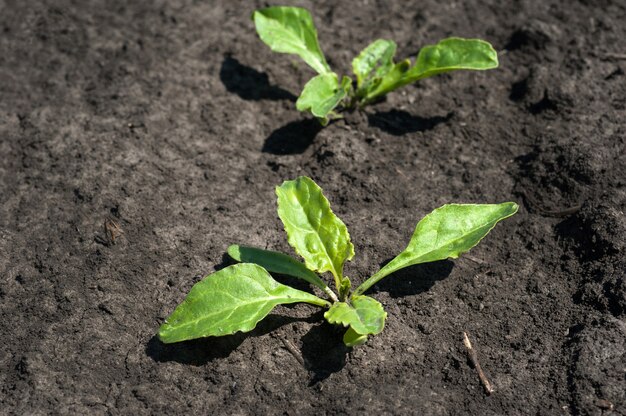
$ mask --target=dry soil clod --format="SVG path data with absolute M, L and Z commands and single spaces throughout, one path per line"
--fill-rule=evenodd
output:
M 492 385 L 487 378 L 482 369 L 478 360 L 477 353 L 473 347 L 466 332 L 463 332 L 464 339 L 463 340 L 464 345 L 466 348 L 468 356 L 473 366 L 476 370 L 478 374 L 480 380 L 487 394 L 493 393 L 494 389 Z

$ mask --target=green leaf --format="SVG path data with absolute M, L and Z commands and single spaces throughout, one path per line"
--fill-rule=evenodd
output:
M 378 84 L 373 84 L 363 100 L 364 104 L 370 102 L 391 91 L 424 78 L 443 73 L 458 70 L 486 70 L 498 67 L 497 53 L 488 42 L 477 39 L 453 38 L 445 39 L 434 45 L 427 45 L 420 50 L 415 65 L 411 66 L 408 60 L 395 65 L 393 69 L 387 72 Z
M 491 231 L 498 222 L 515 214 L 518 209 L 517 203 L 509 202 L 499 204 L 449 204 L 436 209 L 426 216 L 418 223 L 411 239 L 406 249 L 380 270 L 358 287 L 354 293 L 358 295 L 363 293 L 373 285 L 386 276 L 400 269 L 413 265 L 452 258 L 456 258 L 476 245 Z
M 228 249 L 228 254 L 234 259 L 240 262 L 247 263 L 254 263 L 273 273 L 277 273 L 291 276 L 302 279 L 324 290 L 328 287 L 315 273 L 308 269 L 304 264 L 285 254 L 277 252 L 251 247 L 236 245 L 231 245 Z
M 380 303 L 374 299 L 370 297 L 360 295 L 352 297 L 351 304 L 344 302 L 337 302 L 323 315 L 330 324 L 339 324 L 351 328 L 357 334 L 361 335 L 378 334 L 384 329 L 384 322 L 387 315 Z M 353 334 L 347 335 L 353 342 L 355 337 Z
M 394 65 L 393 60 L 396 50 L 396 46 L 395 42 L 388 40 L 378 39 L 366 47 L 352 62 L 353 73 L 356 75 L 358 88 L 367 88 L 370 83 L 376 80 L 380 81 L 380 78 L 389 72 Z
M 319 46 L 317 32 L 310 14 L 305 8 L 279 6 L 256 10 L 252 16 L 258 34 L 262 41 L 270 47 L 274 52 L 294 54 L 299 56 L 318 73 L 322 74 L 332 72 Z
M 328 73 L 316 76 L 308 81 L 296 103 L 296 106 L 299 111 L 305 111 L 310 110 L 313 115 L 320 119 L 322 124 L 326 125 L 333 110 L 346 96 L 351 86 L 351 80 L 347 77 L 343 77 L 341 85 L 339 85 L 338 76 L 334 73 Z
M 350 260 L 354 255 L 354 249 L 346 226 L 332 211 L 329 203 L 323 194 L 321 189 L 314 181 L 307 177 L 300 177 L 292 181 L 286 181 L 275 190 L 278 197 L 278 214 L 283 223 L 288 236 L 288 242 L 305 261 L 307 267 L 319 273 L 331 272 L 335 279 L 336 288 L 340 289 L 343 278 L 343 266 L 346 260 Z
M 238 331 L 245 332 L 251 331 L 276 305 L 304 302 L 328 308 L 329 303 L 311 294 L 280 284 L 271 277 L 268 272 L 258 265 L 244 263 L 228 267 L 210 275 L 194 285 L 185 299 L 166 320 L 159 330 L 159 339 L 165 343 L 171 343 L 209 336 L 220 336 L 232 334 Z
M 358 334 L 351 328 L 352 327 L 348 328 L 343 337 L 343 341 L 346 346 L 352 347 L 364 344 L 367 341 L 368 337 L 367 335 Z
M 498 61 L 497 54 L 492 45 L 485 41 L 477 39 L 447 38 L 434 45 L 429 45 L 422 48 L 419 53 L 415 64 L 407 73 L 405 82 L 408 83 L 416 81 L 420 79 L 442 73 L 458 70 L 486 70 L 498 67 Z

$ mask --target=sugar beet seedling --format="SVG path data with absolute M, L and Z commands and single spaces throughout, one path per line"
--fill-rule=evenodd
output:
M 497 204 L 448 204 L 434 210 L 419 222 L 406 249 L 353 291 L 348 277 L 343 274 L 344 262 L 353 258 L 354 250 L 346 225 L 334 214 L 320 187 L 308 177 L 300 177 L 295 180 L 285 182 L 276 188 L 278 199 L 278 214 L 284 225 L 289 243 L 303 259 L 303 263 L 285 254 L 246 246 L 233 245 L 228 248 L 229 256 L 242 263 L 227 267 L 206 277 L 194 285 L 185 299 L 160 327 L 158 336 L 163 343 L 171 343 L 209 336 L 220 336 L 251 331 L 276 305 L 302 302 L 328 309 L 323 316 L 330 323 L 347 327 L 343 340 L 348 347 L 364 343 L 369 335 L 375 335 L 383 330 L 386 313 L 378 301 L 363 294 L 371 287 L 383 278 L 404 267 L 451 258 L 456 258 L 476 245 L 498 222 L 515 214 L 519 206 L 512 202 Z M 329 298 L 324 299 L 309 293 L 281 284 L 272 277 L 269 272 L 300 278 L 322 290 Z M 334 279 L 335 293 L 318 275 L 329 271 Z
M 489 43 L 480 39 L 447 38 L 434 45 L 427 45 L 419 51 L 414 66 L 408 58 L 394 64 L 393 60 L 397 46 L 393 40 L 378 39 L 367 46 L 352 62 L 352 69 L 356 77 L 356 84 L 347 76 L 339 77 L 329 66 L 319 45 L 317 33 L 310 13 L 305 9 L 297 7 L 277 6 L 257 10 L 251 15 L 260 39 L 275 52 L 296 54 L 319 74 L 308 81 L 296 103 L 298 111 L 310 111 L 325 126 L 330 119 L 341 118 L 340 111 L 361 108 L 378 100 L 389 92 L 422 79 L 443 73 L 458 70 L 485 70 L 499 67 L 497 53 Z

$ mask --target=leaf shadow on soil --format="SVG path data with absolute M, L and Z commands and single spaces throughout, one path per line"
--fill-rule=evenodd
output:
M 270 314 L 260 322 L 253 331 L 246 333 L 239 332 L 233 335 L 218 337 L 210 337 L 170 344 L 166 344 L 161 342 L 156 335 L 151 338 L 145 347 L 146 354 L 156 362 L 165 362 L 174 361 L 179 363 L 200 366 L 217 359 L 221 359 L 226 358 L 244 342 L 248 338 L 262 336 L 274 331 L 282 326 L 299 321 L 314 322 L 315 315 L 305 318 L 298 318 L 275 314 Z
M 342 339 L 345 328 L 328 324 L 324 319 L 321 313 L 319 324 L 312 327 L 302 338 L 302 348 L 301 352 L 304 360 L 305 367 L 311 374 L 310 386 L 326 379 L 331 375 L 342 370 L 346 363 L 346 358 L 351 349 L 344 345 Z
M 377 128 L 395 136 L 399 136 L 411 133 L 427 131 L 432 129 L 439 124 L 446 122 L 452 118 L 454 113 L 450 112 L 444 116 L 437 116 L 425 118 L 413 115 L 405 111 L 393 109 L 388 111 L 382 112 L 368 113 L 367 117 L 369 125 Z
M 297 98 L 294 94 L 270 83 L 267 75 L 241 63 L 235 58 L 227 54 L 222 62 L 219 75 L 221 81 L 227 90 L 243 99 L 256 101 L 265 100 L 271 100 L 275 101 L 284 100 L 295 102 Z M 279 155 L 301 154 L 308 148 L 322 128 L 321 124 L 316 119 L 304 119 L 290 122 L 272 132 L 266 139 L 262 149 L 263 152 Z
M 221 81 L 229 92 L 233 93 L 246 100 L 272 100 L 276 101 L 281 100 L 287 100 L 295 102 L 297 97 L 288 91 L 276 86 L 270 84 L 267 74 L 258 71 L 241 63 L 230 55 L 226 55 L 222 63 L 219 76 Z
M 305 367 L 311 374 L 311 385 L 328 378 L 332 374 L 339 371 L 345 366 L 347 354 L 350 350 L 342 343 L 343 329 L 329 324 L 323 318 L 324 310 L 319 310 L 306 317 L 292 317 L 279 314 L 270 314 L 258 323 L 255 329 L 247 333 L 237 333 L 229 336 L 204 338 L 171 344 L 163 344 L 156 335 L 151 338 L 146 346 L 146 354 L 155 361 L 160 362 L 174 361 L 179 363 L 197 366 L 201 366 L 214 360 L 226 358 L 242 344 L 247 338 L 258 337 L 271 333 L 283 326 L 298 322 L 305 322 L 315 324 L 302 338 L 303 346 L 301 352 Z M 271 273 L 273 277 L 279 282 L 303 291 L 311 292 L 311 286 L 302 280 L 289 276 Z M 237 263 L 225 252 L 220 263 L 213 268 L 217 271 Z M 291 309 L 297 305 L 283 305 L 284 308 Z M 283 348 L 282 344 L 278 342 L 278 347 Z
M 290 122 L 283 126 L 273 131 L 265 140 L 262 150 L 263 152 L 278 155 L 301 154 L 310 146 L 317 135 L 323 128 L 321 124 L 318 120 L 309 118 Z
M 242 344 L 246 339 L 266 335 L 273 332 L 283 326 L 297 322 L 317 323 L 302 338 L 302 347 L 301 351 L 304 368 L 310 372 L 311 377 L 309 385 L 313 385 L 324 380 L 334 373 L 342 370 L 346 363 L 346 358 L 350 349 L 344 345 L 341 339 L 344 329 L 330 325 L 323 319 L 323 311 L 319 311 L 306 318 L 298 318 L 275 314 L 271 314 L 261 321 L 253 331 L 246 333 L 239 332 L 230 336 L 204 338 L 171 344 L 163 344 L 156 335 L 149 340 L 145 349 L 146 355 L 158 362 L 168 362 L 172 361 L 187 365 L 202 366 L 213 361 L 226 358 Z M 275 337 L 276 348 L 284 348 L 283 344 L 279 341 L 280 337 Z
M 454 263 L 449 260 L 443 260 L 430 263 L 420 264 L 408 267 L 400 270 L 386 277 L 371 288 L 374 293 L 383 292 L 387 292 L 393 298 L 415 295 L 428 291 L 435 283 L 448 277 L 451 273 L 454 267 Z M 381 264 L 382 267 L 393 259 L 389 259 Z
M 283 326 L 297 322 L 316 323 L 302 338 L 301 352 L 304 366 L 311 374 L 309 387 L 324 380 L 343 369 L 350 349 L 343 344 L 342 339 L 344 328 L 328 324 L 323 317 L 323 311 L 319 311 L 309 316 L 302 318 L 271 314 L 257 324 L 253 331 L 220 337 L 211 337 L 171 344 L 163 344 L 155 334 L 146 345 L 146 354 L 156 362 L 166 362 L 173 361 L 188 365 L 201 366 L 218 359 L 226 358 L 248 338 L 263 336 L 272 332 Z M 386 292 L 394 298 L 418 294 L 429 290 L 436 282 L 449 276 L 454 266 L 453 261 L 446 260 L 413 266 L 400 270 L 384 279 L 373 288 L 373 293 Z M 310 290 L 305 282 L 288 276 L 274 275 L 280 282 L 302 290 Z M 225 253 L 221 263 L 215 266 L 216 271 L 234 263 L 234 261 Z M 391 260 L 381 263 L 381 267 Z M 294 305 L 284 305 L 289 308 Z

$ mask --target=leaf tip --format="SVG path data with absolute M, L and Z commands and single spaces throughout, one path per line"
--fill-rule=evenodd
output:
M 498 68 L 499 64 L 498 54 L 497 52 L 491 43 L 481 39 L 469 39 L 469 41 L 474 41 L 486 46 L 487 57 L 491 62 L 487 65 L 486 65 L 484 69 L 493 69 Z
M 240 246 L 235 244 L 231 245 L 227 248 L 227 253 L 230 257 L 234 259 L 234 260 L 241 261 L 241 255 Z
M 158 337 L 159 341 L 165 344 L 169 344 L 170 343 L 175 342 L 170 339 L 168 331 L 169 327 L 169 325 L 167 321 L 165 321 L 160 327 L 157 334 L 157 339 Z
M 513 202 L 506 202 L 501 205 L 504 205 L 507 209 L 507 213 L 509 214 L 504 217 L 505 218 L 506 218 L 515 214 L 518 212 L 519 206 L 517 203 Z

